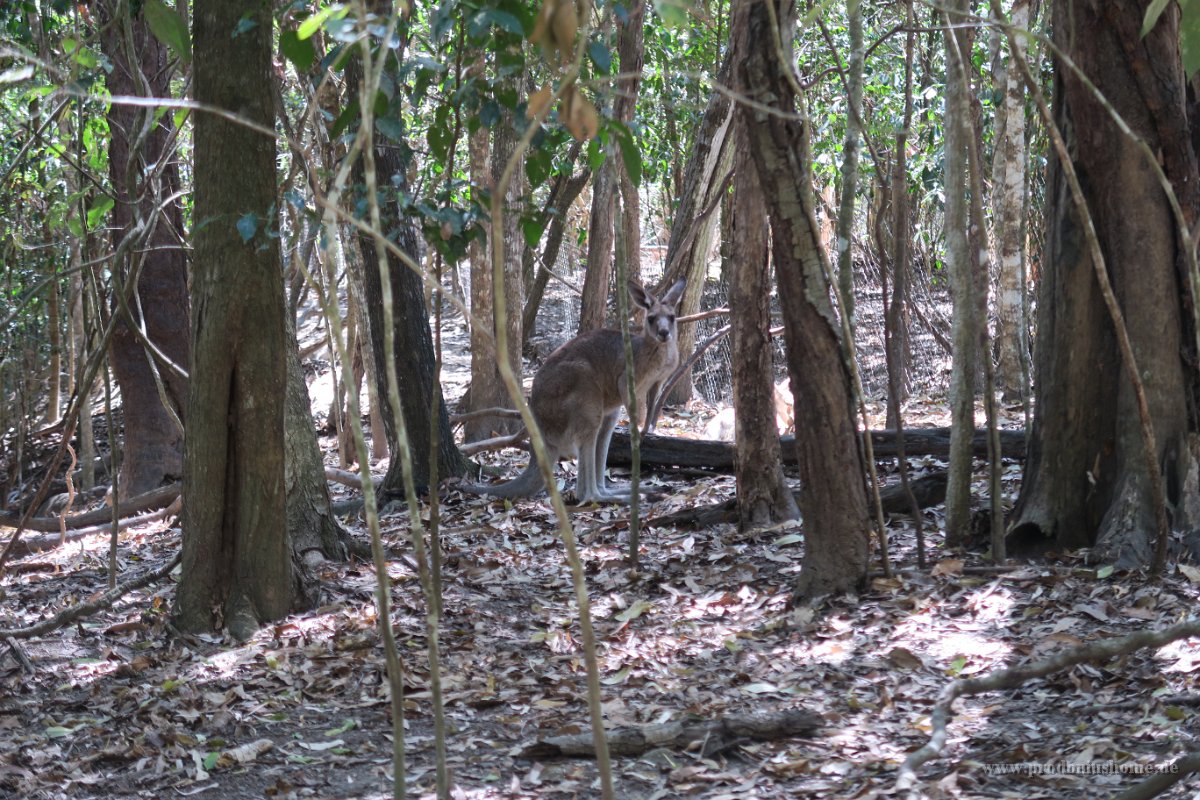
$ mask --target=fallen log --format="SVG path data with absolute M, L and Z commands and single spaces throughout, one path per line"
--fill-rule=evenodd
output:
M 697 742 L 701 756 L 708 757 L 748 739 L 770 740 L 811 735 L 822 727 L 823 721 L 819 714 L 801 709 L 791 709 L 779 712 L 752 714 L 732 714 L 711 721 L 693 715 L 665 723 L 617 727 L 605 732 L 610 754 L 616 756 L 637 756 L 658 748 L 684 749 Z M 595 757 L 593 735 L 589 732 L 546 737 L 523 749 L 520 753 L 521 758 L 540 759 L 559 757 Z
M 646 467 L 674 467 L 704 469 L 720 472 L 732 472 L 734 468 L 735 444 L 730 442 L 672 437 L 652 434 L 641 438 L 641 464 Z M 905 428 L 905 450 L 908 457 L 926 456 L 949 457 L 950 428 Z M 629 466 L 631 462 L 629 435 L 624 429 L 613 433 L 608 458 L 608 466 Z M 1000 430 L 1002 457 L 1014 459 L 1025 458 L 1025 432 L 1021 430 Z M 895 430 L 871 430 L 872 444 L 877 458 L 893 457 L 897 454 Z M 796 465 L 795 436 L 780 436 L 782 457 L 786 465 Z M 987 455 L 987 431 L 977 430 L 973 438 L 973 454 L 981 459 Z
M 182 484 L 174 483 L 150 491 L 119 504 L 117 511 L 118 518 L 128 515 L 169 506 L 180 494 Z M 105 523 L 111 520 L 114 513 L 112 508 L 104 507 L 66 518 L 67 529 L 81 528 Z M 43 532 L 57 532 L 61 529 L 59 516 L 52 517 L 34 517 L 27 521 L 26 529 Z M 21 514 L 3 513 L 0 517 L 0 527 L 17 528 L 21 519 Z
M 719 524 L 738 522 L 738 515 L 735 497 L 720 503 L 687 508 L 674 513 L 647 520 L 647 525 L 704 528 Z M 923 509 L 944 503 L 949 475 L 945 470 L 939 470 L 912 480 L 910 484 L 917 503 Z M 910 515 L 910 505 L 900 483 L 881 488 L 880 493 L 884 513 L 890 515 Z M 793 492 L 796 502 L 800 502 L 799 492 Z
M 112 529 L 111 521 L 82 528 L 73 528 L 65 537 L 60 533 L 53 533 L 30 538 L 23 538 L 15 544 L 12 555 L 16 558 L 56 548 L 67 542 L 73 542 L 96 535 L 110 533 Z M 172 506 L 136 516 L 122 518 L 118 522 L 118 531 L 165 519 L 180 512 L 181 507 L 172 503 Z

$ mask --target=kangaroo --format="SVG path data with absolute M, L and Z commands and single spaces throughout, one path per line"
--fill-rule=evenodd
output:
M 534 378 L 529 406 L 544 437 L 549 458 L 555 463 L 562 457 L 578 457 L 578 471 L 575 492 L 579 505 L 600 501 L 629 502 L 629 495 L 606 486 L 604 473 L 610 442 L 620 409 L 628 399 L 622 336 L 619 330 L 606 329 L 586 332 L 559 347 L 548 358 Z M 681 278 L 659 299 L 631 280 L 628 287 L 632 301 L 646 313 L 643 332 L 632 337 L 636 395 L 643 410 L 649 408 L 661 384 L 680 364 L 675 317 L 685 284 Z M 462 484 L 464 491 L 510 498 L 531 496 L 544 488 L 544 480 L 534 455 L 525 471 L 514 480 L 494 485 Z

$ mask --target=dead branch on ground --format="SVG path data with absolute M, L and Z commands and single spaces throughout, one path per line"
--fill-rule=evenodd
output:
M 1195 617 L 1161 631 L 1140 631 L 1122 638 L 1097 641 L 1059 652 L 1044 660 L 1027 665 L 998 670 L 977 678 L 959 679 L 949 684 L 943 689 L 931 714 L 932 731 L 928 743 L 910 754 L 901 767 L 896 782 L 896 789 L 907 792 L 917 781 L 916 771 L 925 763 L 940 755 L 945 746 L 948 724 L 952 714 L 952 704 L 956 699 L 998 690 L 1018 688 L 1027 682 L 1082 663 L 1095 662 L 1103 663 L 1117 656 L 1146 648 L 1158 648 L 1180 639 L 1200 636 L 1200 618 Z
M 182 554 L 179 550 L 172 559 L 161 567 L 148 571 L 109 590 L 92 600 L 69 607 L 50 618 L 31 626 L 23 628 L 0 630 L 0 639 L 12 638 L 23 639 L 43 635 L 79 619 L 111 606 L 127 593 L 146 586 L 168 575 L 180 562 Z
M 791 709 L 779 712 L 752 714 L 731 714 L 711 721 L 692 715 L 665 723 L 612 728 L 605 733 L 611 755 L 636 756 L 658 748 L 685 749 L 696 743 L 701 756 L 707 757 L 728 749 L 746 739 L 769 740 L 812 735 L 824 724 L 819 714 L 802 709 Z M 591 731 L 575 734 L 546 737 L 525 748 L 521 753 L 521 758 L 595 757 Z

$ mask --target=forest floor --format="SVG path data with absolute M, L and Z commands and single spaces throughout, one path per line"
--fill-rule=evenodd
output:
M 958 700 L 942 755 L 924 766 L 913 795 L 894 791 L 899 763 L 929 739 L 931 708 L 948 683 L 1132 632 L 1168 626 L 1193 613 L 1200 599 L 1200 571 L 1185 564 L 1157 583 L 1089 565 L 1086 552 L 1056 553 L 997 572 L 982 552 L 944 549 L 940 509 L 925 511 L 930 565 L 918 568 L 912 520 L 894 517 L 887 528 L 895 576 L 883 577 L 877 560 L 863 593 L 795 608 L 790 591 L 800 569 L 803 539 L 799 523 L 742 534 L 731 524 L 696 530 L 644 526 L 637 574 L 626 568 L 629 524 L 626 508 L 603 507 L 574 512 L 598 642 L 604 713 L 609 727 L 657 724 L 690 715 L 706 720 L 804 709 L 819 716 L 821 728 L 811 735 L 684 743 L 613 758 L 617 797 L 623 800 L 769 798 L 977 797 L 1062 798 L 1116 795 L 1200 745 L 1200 642 L 1189 641 L 1058 672 L 1018 688 Z M 373 597 L 377 579 L 369 563 L 327 564 L 322 607 L 269 626 L 247 643 L 180 637 L 170 630 L 171 579 L 131 593 L 114 606 L 45 635 L 0 643 L 0 798 L 383 798 L 392 796 L 389 703 Z M 527 748 L 551 736 L 589 733 L 576 605 L 553 515 L 544 497 L 510 504 L 449 492 L 440 499 L 444 615 L 439 640 L 447 735 L 445 760 L 457 798 L 587 798 L 599 796 L 596 762 L 588 757 L 529 756 Z M 410 797 L 432 797 L 435 761 L 424 600 L 411 562 L 406 511 L 394 509 L 383 516 L 396 629 L 405 666 L 407 779 Z M 34 624 L 107 589 L 107 537 L 96 537 L 12 562 L 0 586 L 4 629 Z M 661 499 L 642 508 L 648 518 L 727 498 L 734 492 L 731 476 L 661 473 L 644 477 Z M 170 520 L 123 532 L 117 552 L 122 579 L 162 565 L 180 549 L 180 530 Z M 667 414 L 659 433 L 696 438 L 717 407 L 699 400 Z M 911 427 L 947 424 L 943 399 L 931 393 L 908 404 L 906 418 Z M 1003 475 L 1007 503 L 1015 496 L 1021 465 L 1012 462 Z M 1174 785 L 1163 797 L 1196 798 L 1200 781 Z M 366 539 L 360 518 L 345 520 L 351 537 Z M 933 459 L 917 459 L 917 471 L 939 466 Z M 872 427 L 882 427 L 882 409 L 874 405 Z M 321 441 L 334 465 L 332 436 Z

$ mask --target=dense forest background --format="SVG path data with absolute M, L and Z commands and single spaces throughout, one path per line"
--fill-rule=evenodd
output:
M 0 7 L 0 524 L 2 533 L 0 792 L 13 797 L 130 797 L 172 791 L 240 796 L 628 797 L 1075 796 L 1098 785 L 1120 797 L 1189 796 L 1200 761 L 1194 685 L 1200 548 L 1200 163 L 1196 97 L 1200 19 L 1188 3 L 1073 0 L 870 4 L 784 0 L 447 0 L 434 4 L 239 0 L 15 0 Z M 622 415 L 581 426 L 622 503 L 584 503 L 591 461 L 547 458 L 555 415 L 578 422 L 600 393 L 621 399 Z M 608 327 L 612 348 L 539 401 L 536 378 L 558 347 Z M 641 385 L 658 323 L 680 355 L 662 361 L 662 399 Z M 544 477 L 547 495 L 486 499 L 526 463 Z

